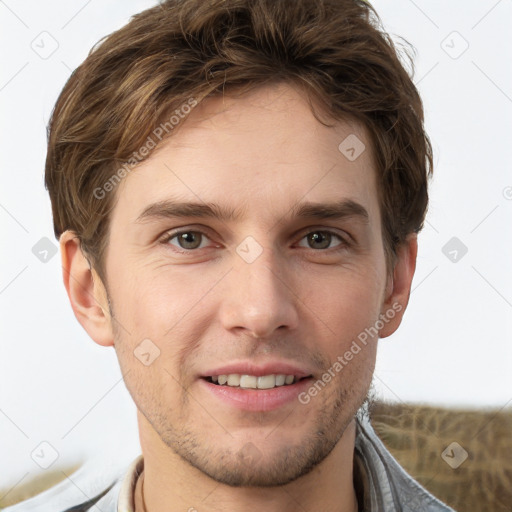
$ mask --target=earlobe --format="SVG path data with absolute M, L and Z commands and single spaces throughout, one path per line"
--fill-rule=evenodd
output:
M 394 333 L 399 326 L 408 303 L 410 294 L 412 281 L 416 267 L 417 249 L 417 234 L 413 233 L 408 236 L 405 242 L 397 248 L 396 260 L 392 274 L 388 280 L 386 288 L 386 293 L 381 312 L 381 318 L 385 315 L 386 321 L 384 326 L 379 332 L 379 337 L 384 338 Z
M 60 245 L 64 284 L 74 313 L 77 319 L 92 339 L 97 343 L 104 346 L 114 346 L 114 340 L 106 290 L 99 276 L 90 266 L 89 262 L 82 252 L 78 236 L 73 231 L 66 231 L 61 236 L 59 241 Z

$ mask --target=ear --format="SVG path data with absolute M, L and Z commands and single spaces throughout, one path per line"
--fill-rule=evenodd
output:
M 379 332 L 379 337 L 384 338 L 394 333 L 399 326 L 408 303 L 410 294 L 412 281 L 416 267 L 417 249 L 417 234 L 414 233 L 409 235 L 403 243 L 397 249 L 396 259 L 392 274 L 388 278 L 384 301 L 382 305 L 380 318 L 384 324 L 383 328 Z
M 79 238 L 74 232 L 68 230 L 62 234 L 59 241 L 60 245 L 64 284 L 74 313 L 77 319 L 92 339 L 101 346 L 114 346 L 114 341 L 111 319 L 109 311 L 106 289 L 96 271 L 90 267 L 88 261 L 81 250 Z

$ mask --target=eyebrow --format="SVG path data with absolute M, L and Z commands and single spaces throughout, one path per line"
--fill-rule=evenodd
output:
M 234 209 L 229 209 L 213 203 L 180 202 L 169 200 L 164 200 L 153 204 L 143 210 L 136 220 L 137 223 L 145 222 L 162 218 L 198 217 L 199 218 L 213 218 L 223 220 L 235 221 L 241 217 L 241 212 Z
M 242 215 L 242 211 L 223 207 L 214 203 L 180 202 L 169 200 L 165 200 L 152 204 L 145 208 L 134 222 L 139 223 L 168 218 L 187 218 L 191 217 L 202 218 L 212 218 L 224 221 L 237 221 Z M 306 202 L 295 205 L 289 212 L 292 217 L 312 219 L 332 219 L 336 220 L 351 217 L 358 218 L 368 225 L 369 215 L 365 207 L 349 198 L 338 202 L 326 203 L 320 203 Z
M 351 199 L 346 199 L 331 203 L 315 203 L 307 202 L 296 205 L 292 210 L 292 215 L 301 218 L 328 219 L 332 219 L 336 220 L 351 217 L 359 218 L 361 220 L 365 223 L 369 223 L 369 215 L 367 210 L 365 207 Z

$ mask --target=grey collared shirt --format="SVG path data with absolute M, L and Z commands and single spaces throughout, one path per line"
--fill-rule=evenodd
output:
M 366 417 L 358 417 L 356 421 L 356 437 L 354 455 L 354 482 L 361 512 L 454 512 L 453 509 L 444 504 L 432 495 L 410 476 L 404 470 L 392 456 L 378 437 Z M 143 467 L 143 456 L 139 455 L 128 463 L 117 461 L 88 462 L 64 481 L 42 493 L 30 499 L 5 509 L 4 512 L 134 512 L 134 491 L 137 478 Z

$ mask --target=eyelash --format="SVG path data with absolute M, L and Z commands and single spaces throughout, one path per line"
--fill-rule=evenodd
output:
M 350 237 L 344 237 L 336 232 L 325 229 L 313 229 L 313 230 L 306 232 L 301 236 L 300 241 L 301 241 L 309 235 L 315 233 L 329 234 L 333 237 L 338 239 L 340 243 L 333 247 L 325 249 L 318 249 L 308 248 L 311 250 L 317 252 L 339 251 L 347 248 L 351 246 L 351 242 L 347 239 Z M 199 229 L 188 229 L 184 230 L 167 232 L 160 240 L 160 243 L 170 245 L 169 242 L 180 235 L 187 233 L 197 233 L 209 239 L 208 235 L 206 232 Z M 172 244 L 173 246 L 172 250 L 184 254 L 201 250 L 199 249 L 185 249 Z

